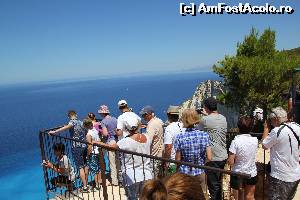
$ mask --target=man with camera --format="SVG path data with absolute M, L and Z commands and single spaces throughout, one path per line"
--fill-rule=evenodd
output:
M 271 172 L 269 182 L 269 199 L 272 200 L 281 200 L 292 199 L 295 195 L 300 179 L 299 151 L 300 139 L 299 141 L 300 131 L 300 127 L 297 123 L 293 122 L 288 122 L 287 113 L 282 107 L 273 108 L 271 113 L 269 116 L 269 123 L 265 121 L 264 128 L 264 132 L 262 138 L 263 149 L 270 149 L 270 154 Z M 274 127 L 269 134 L 270 126 Z

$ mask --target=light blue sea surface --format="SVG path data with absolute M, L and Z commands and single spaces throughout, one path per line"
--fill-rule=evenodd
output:
M 21 200 L 39 200 L 45 199 L 45 193 L 44 180 L 42 175 L 41 160 L 39 145 L 38 134 L 40 129 L 50 128 L 67 122 L 66 113 L 68 109 L 75 109 L 78 113 L 80 119 L 84 118 L 88 112 L 92 112 L 97 113 L 97 107 L 101 104 L 105 104 L 109 106 L 113 115 L 117 116 L 120 114 L 117 108 L 117 101 L 125 98 L 136 113 L 145 105 L 150 105 L 154 107 L 158 116 L 164 120 L 166 119 L 165 112 L 170 104 L 176 105 L 181 103 L 191 97 L 198 84 L 202 81 L 208 79 L 219 79 L 212 73 L 197 72 L 192 74 L 149 76 L 129 78 L 83 81 L 32 84 L 8 86 L 0 86 L 0 139 L 1 143 L 0 148 L 0 199 Z

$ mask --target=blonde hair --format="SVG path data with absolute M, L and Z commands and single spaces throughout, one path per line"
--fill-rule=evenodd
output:
M 199 123 L 200 121 L 199 115 L 198 114 L 195 109 L 185 109 L 182 114 L 181 119 L 182 122 L 184 127 L 187 128 L 194 126 L 194 125 Z
M 193 176 L 185 174 L 180 173 L 176 173 L 162 180 L 157 179 L 155 180 L 146 181 L 143 187 L 140 199 L 141 200 L 195 200 L 205 200 L 203 192 L 201 188 L 201 183 L 199 179 Z

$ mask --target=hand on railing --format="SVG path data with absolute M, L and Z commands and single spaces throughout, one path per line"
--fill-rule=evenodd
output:
M 53 131 L 49 131 L 48 134 L 49 135 L 55 135 L 57 133 L 56 130 L 51 130 Z
M 54 167 L 54 166 L 51 162 L 47 160 L 43 160 L 43 161 L 42 165 L 47 168 L 53 169 Z

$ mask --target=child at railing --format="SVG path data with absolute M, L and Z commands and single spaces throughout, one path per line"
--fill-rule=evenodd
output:
M 51 184 L 55 187 L 59 187 L 65 185 L 70 192 L 73 188 L 73 183 L 75 179 L 75 175 L 73 167 L 72 167 L 68 158 L 65 154 L 65 148 L 64 144 L 60 143 L 53 145 L 54 154 L 55 154 L 57 158 L 58 164 L 54 164 L 48 160 L 44 160 L 43 162 L 43 166 L 52 170 L 58 173 L 59 175 L 51 179 Z
M 75 165 L 79 170 L 79 172 L 80 178 L 83 184 L 83 186 L 81 190 L 83 192 L 89 192 L 89 190 L 87 186 L 87 181 L 88 169 L 86 165 L 86 144 L 81 142 L 74 142 L 73 140 L 72 146 L 72 156 L 75 163 Z M 69 119 L 69 123 L 61 128 L 57 129 L 58 130 L 49 131 L 48 135 L 55 135 L 59 133 L 64 131 L 69 130 L 70 134 L 70 136 L 74 139 L 84 141 L 86 140 L 85 135 L 86 135 L 86 131 L 83 127 L 82 122 L 77 117 L 77 112 L 73 110 L 69 110 L 67 114 Z
M 95 189 L 100 189 L 101 180 L 100 167 L 100 162 L 99 151 L 97 146 L 88 145 L 88 151 L 87 155 L 88 161 L 87 161 L 89 168 L 89 170 L 94 177 L 94 178 L 96 185 Z M 88 131 L 86 137 L 87 142 L 91 143 L 93 142 L 100 141 L 100 140 L 98 132 L 93 125 L 93 123 L 90 119 L 86 119 L 83 121 L 83 125 Z

